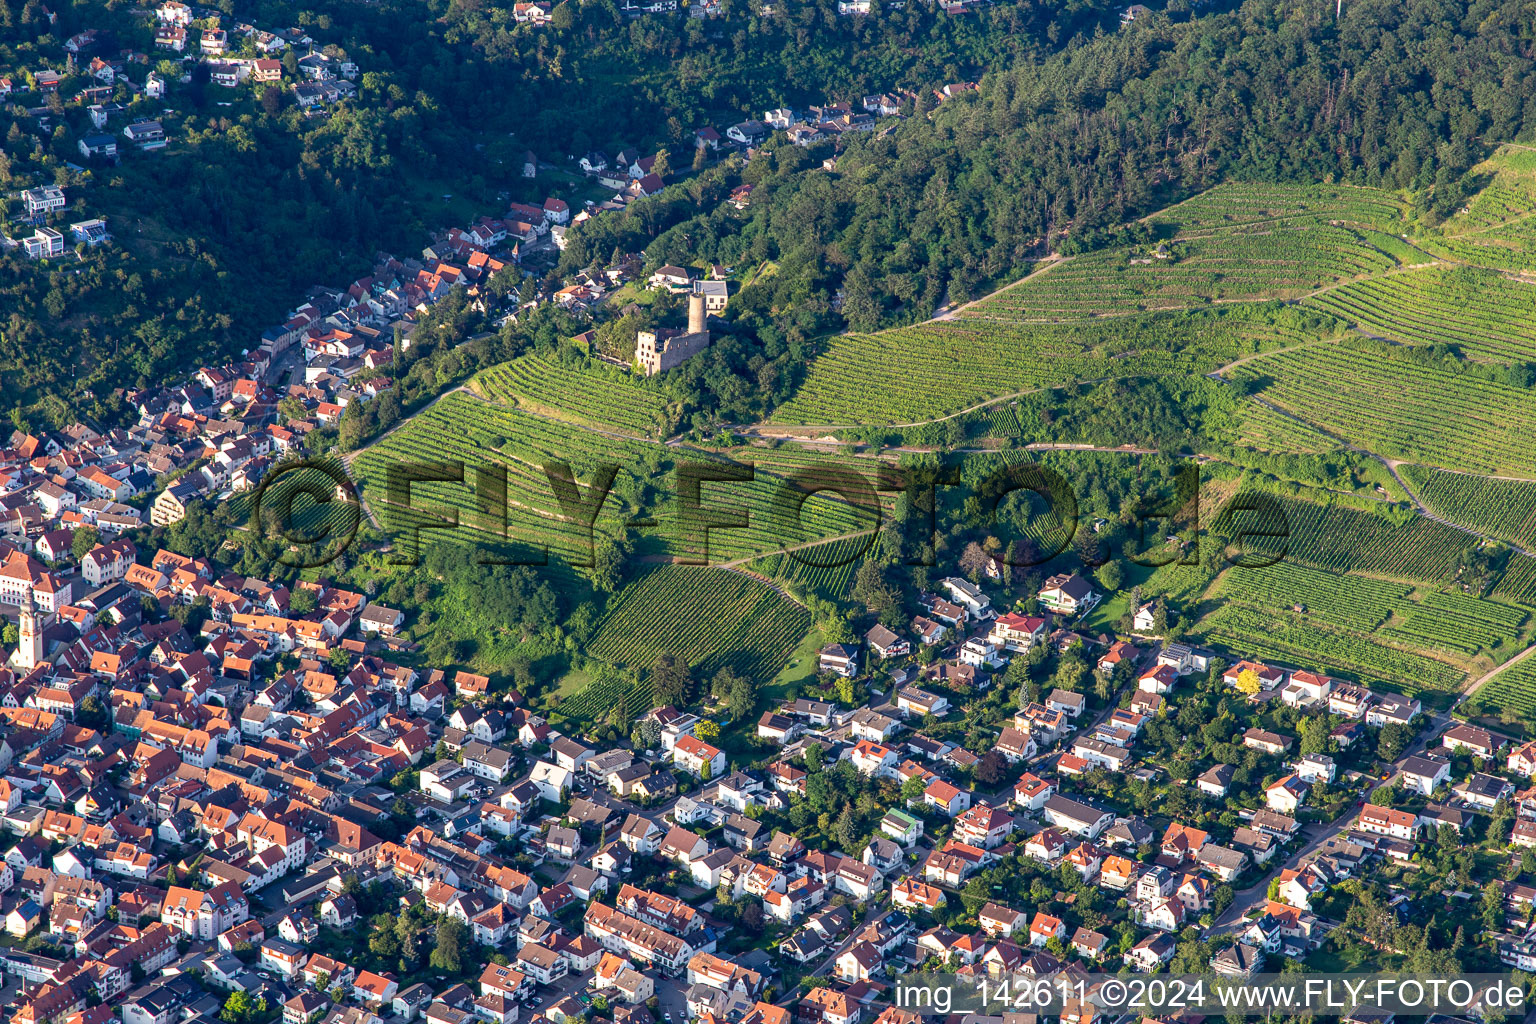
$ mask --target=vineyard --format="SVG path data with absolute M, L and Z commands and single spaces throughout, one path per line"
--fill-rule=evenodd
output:
M 1267 613 L 1228 604 L 1206 618 L 1200 625 L 1208 639 L 1225 644 L 1233 653 L 1272 659 L 1282 663 L 1355 678 L 1365 683 L 1413 693 L 1453 692 L 1463 683 L 1466 673 L 1445 662 L 1389 647 L 1348 632 L 1334 630 L 1306 621 L 1306 617 L 1286 612 Z
M 778 424 L 866 425 L 918 423 L 1013 393 L 1087 380 L 1144 375 L 1204 373 L 1242 356 L 1292 344 L 1335 326 L 1332 317 L 1273 307 L 1238 306 L 1183 314 L 1148 314 L 1069 325 L 1007 323 L 983 318 L 965 318 L 867 334 L 838 335 L 828 340 L 828 348 L 814 360 L 798 393 L 776 409 L 769 421 Z
M 1528 658 L 1497 675 L 1478 690 L 1466 706 L 1475 714 L 1498 716 L 1507 710 L 1525 722 L 1528 728 L 1536 724 L 1536 660 Z
M 639 437 L 657 437 L 669 427 L 666 397 L 624 371 L 596 364 L 586 367 L 568 366 L 539 354 L 529 354 L 480 372 L 470 383 L 476 393 L 494 401 L 512 403 L 528 411 L 582 425 L 617 431 Z
M 1300 422 L 1290 416 L 1256 402 L 1250 402 L 1244 406 L 1236 440 L 1241 445 L 1265 452 L 1291 454 L 1318 454 L 1336 451 L 1342 447 L 1339 441 L 1324 432 Z
M 1442 238 L 1427 236 L 1422 240 L 1423 248 L 1439 256 L 1495 270 L 1528 274 L 1536 269 L 1536 220 L 1527 215 L 1526 219 L 1516 220 L 1485 231 Z
M 1418 362 L 1377 342 L 1362 339 L 1268 355 L 1229 371 L 1233 381 L 1255 393 L 1257 398 L 1379 455 L 1486 473 L 1536 473 L 1536 448 L 1529 443 L 1528 425 L 1536 415 L 1536 392 L 1435 365 Z
M 1370 632 L 1384 623 L 1413 589 L 1407 585 L 1376 580 L 1358 575 L 1344 575 L 1310 569 L 1287 560 L 1272 566 L 1254 569 L 1231 568 L 1222 575 L 1217 594 L 1234 603 L 1269 608 L 1286 609 L 1298 606 L 1310 618 L 1358 631 Z
M 1484 600 L 1458 593 L 1437 592 L 1428 595 L 1407 613 L 1405 621 L 1380 631 L 1378 635 L 1385 639 L 1420 648 L 1433 648 L 1472 656 L 1484 651 L 1507 649 L 1519 638 L 1521 627 L 1529 616 L 1528 610 Z
M 1536 606 L 1536 560 L 1519 554 L 1512 554 L 1501 577 L 1492 590 L 1490 596 L 1529 605 Z
M 1337 222 L 1358 228 L 1372 228 L 1388 231 L 1400 230 L 1406 209 L 1404 202 L 1392 193 L 1377 189 L 1335 185 L 1302 185 L 1232 182 L 1217 186 L 1147 219 L 1154 225 L 1173 225 L 1185 231 L 1298 220 L 1313 222 Z
M 1280 498 L 1276 505 L 1284 520 L 1245 513 L 1234 519 L 1235 528 L 1285 531 L 1284 539 L 1253 538 L 1247 548 L 1259 554 L 1278 555 L 1333 574 L 1366 574 L 1440 585 L 1453 583 L 1460 560 L 1476 543 L 1475 538 L 1444 524 L 1419 516 L 1410 516 L 1400 523 L 1390 518 L 1338 504 L 1324 505 L 1312 502 Z
M 643 490 L 642 483 L 661 472 L 653 454 L 654 446 L 598 435 L 461 393 L 450 394 L 356 458 L 352 466 L 369 504 L 386 532 L 397 538 L 415 528 L 441 523 L 444 514 L 457 514 L 459 529 L 423 531 L 423 543 L 444 542 L 482 545 L 503 532 L 481 512 L 473 488 L 475 467 L 498 463 L 507 468 L 507 535 L 530 546 L 549 545 L 550 557 L 568 561 L 585 555 L 578 526 L 563 519 L 542 466 L 553 459 L 569 462 L 580 481 L 587 483 L 601 462 L 625 466 L 598 519 L 598 529 L 614 530 L 623 515 L 623 498 L 635 499 Z M 387 482 L 391 467 L 436 464 L 455 460 L 465 464 L 465 482 L 420 482 L 411 484 L 410 507 L 390 501 Z
M 1306 300 L 1307 305 L 1323 309 L 1372 336 L 1414 345 L 1451 344 L 1472 358 L 1503 362 L 1536 360 L 1536 286 L 1489 271 L 1465 267 L 1447 268 L 1435 267 L 1411 273 L 1388 275 L 1349 285 Z
M 857 566 L 870 544 L 868 536 L 842 539 L 789 553 L 775 553 L 754 561 L 748 566 L 751 570 L 787 583 L 793 583 L 827 600 L 840 601 L 846 598 Z
M 1458 473 L 1448 473 L 1421 466 L 1402 466 L 1400 471 L 1423 503 L 1437 514 L 1489 535 L 1506 539 L 1528 549 L 1536 548 L 1536 482 L 1493 479 Z
M 685 459 L 721 462 L 726 456 L 739 463 L 751 463 L 754 469 L 753 482 L 706 483 L 702 499 L 707 506 L 737 506 L 748 513 L 747 527 L 710 531 L 709 546 L 711 562 L 733 561 L 827 538 L 837 538 L 874 528 L 877 524 L 872 509 L 851 505 L 859 496 L 845 496 L 834 490 L 819 491 L 804 500 L 797 515 L 782 502 L 795 493 L 788 483 L 792 477 L 801 481 L 802 488 L 816 479 L 818 470 L 829 471 L 828 482 L 850 469 L 861 474 L 872 488 L 878 482 L 879 464 L 873 460 L 852 460 L 835 453 L 819 453 L 788 446 L 779 448 L 749 447 L 721 453 L 691 448 L 682 449 Z M 884 516 L 895 496 L 876 492 L 873 496 L 881 505 Z M 682 540 L 668 533 L 672 546 L 682 551 Z M 675 481 L 668 479 L 664 485 L 669 496 L 675 492 Z M 677 515 L 669 505 L 664 508 L 663 519 Z
M 1473 173 L 1489 176 L 1489 182 L 1466 206 L 1443 224 L 1440 236 L 1423 236 L 1423 248 L 1450 259 L 1503 271 L 1527 272 L 1536 267 L 1536 201 L 1536 154 L 1527 149 L 1503 147 L 1476 168 Z
M 1077 319 L 1099 315 L 1198 307 L 1209 303 L 1287 299 L 1360 275 L 1428 258 L 1396 236 L 1403 223 L 1403 204 L 1389 192 L 1345 187 L 1232 183 L 1219 186 L 1148 219 L 1164 241 L 1155 245 L 1105 251 L 1075 257 L 973 306 L 961 316 L 1015 321 Z
M 414 527 L 440 524 L 442 512 L 458 515 L 459 529 L 422 531 L 423 543 L 483 544 L 500 536 L 476 503 L 474 468 L 494 463 L 507 466 L 507 534 L 527 545 L 548 545 L 551 558 L 569 561 L 586 555 L 582 530 L 564 517 L 542 466 L 553 459 L 568 462 L 584 487 L 603 462 L 621 467 L 596 523 L 599 531 L 617 535 L 634 519 L 653 517 L 658 524 L 637 535 L 639 553 L 704 557 L 706 541 L 696 528 L 686 537 L 678 517 L 676 463 L 727 464 L 725 455 L 701 449 L 677 449 L 595 433 L 461 393 L 450 395 L 359 456 L 353 464 L 367 500 L 388 534 L 399 538 Z M 700 503 L 710 510 L 738 508 L 747 512 L 747 527 L 710 530 L 706 552 L 712 561 L 739 559 L 822 538 L 837 537 L 873 526 L 871 514 L 830 493 L 805 500 L 797 519 L 779 504 L 786 474 L 811 466 L 843 464 L 829 457 L 814 458 L 794 449 L 741 449 L 729 454 L 756 464 L 753 481 L 703 483 Z M 413 482 L 410 509 L 390 501 L 387 481 L 391 465 L 428 465 L 457 459 L 465 465 L 465 482 Z
M 1536 151 L 1506 145 L 1474 169 L 1474 174 L 1492 175 L 1492 180 L 1469 203 L 1466 209 L 1445 222 L 1442 229 L 1446 235 L 1456 236 L 1500 226 L 1536 211 Z
M 707 679 L 723 666 L 766 682 L 778 672 L 810 625 L 810 613 L 759 582 L 741 574 L 711 567 L 660 566 L 628 586 L 614 600 L 587 649 L 595 656 L 622 666 L 648 668 L 662 651 L 674 653 L 693 666 L 698 677 Z
M 1398 264 L 1409 267 L 1429 264 L 1432 260 L 1434 255 L 1417 244 L 1417 239 L 1411 242 L 1405 237 L 1369 229 L 1357 229 L 1359 236 L 1377 249 L 1394 259 Z
M 1073 320 L 1095 315 L 1191 308 L 1214 302 L 1245 302 L 1296 298 L 1323 286 L 1396 266 L 1398 261 L 1350 229 L 1303 219 L 1218 228 L 1200 236 L 1180 233 L 1160 249 L 1117 249 L 1077 256 L 975 305 L 961 315 L 967 318 L 999 318 L 1015 321 Z
M 991 406 L 976 415 L 985 417 L 986 433 L 991 436 L 1010 438 L 1020 437 L 1024 432 L 1017 413 L 1017 403 L 1005 403 Z
M 1340 643 L 1357 651 L 1352 667 L 1365 678 L 1399 664 L 1419 672 L 1413 679 L 1421 686 L 1441 689 L 1444 679 L 1442 663 L 1418 657 L 1418 653 L 1444 653 L 1471 667 L 1470 659 L 1486 656 L 1499 660 L 1517 647 L 1531 610 L 1455 592 L 1431 591 L 1415 598 L 1412 586 L 1358 575 L 1326 572 L 1285 561 L 1260 569 L 1229 568 L 1221 577 L 1213 594 L 1225 602 L 1200 626 L 1212 637 L 1227 641 L 1240 653 L 1250 650 L 1244 644 L 1262 645 L 1304 663 L 1326 665 L 1339 657 Z M 1276 625 L 1272 636 L 1255 626 L 1259 618 Z
M 280 462 L 269 471 L 269 482 L 261 490 L 261 507 L 263 519 L 269 524 L 283 524 L 283 536 L 263 527 L 262 538 L 295 549 L 301 562 L 313 562 L 321 553 L 321 548 L 332 539 L 350 537 L 362 523 L 362 509 L 349 498 L 336 494 L 336 480 L 318 468 L 284 469 Z M 249 526 L 255 490 L 235 495 L 230 501 L 235 521 Z
M 605 717 L 616 706 L 622 703 L 630 717 L 647 712 L 654 704 L 654 688 L 648 679 L 633 683 L 616 675 L 606 675 L 592 681 L 573 696 L 563 698 L 549 712 L 549 720 L 558 726 L 568 723 L 586 726 Z

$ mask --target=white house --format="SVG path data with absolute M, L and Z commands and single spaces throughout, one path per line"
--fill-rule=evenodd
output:
M 1085 613 L 1100 603 L 1100 596 L 1085 579 L 1076 574 L 1059 574 L 1049 578 L 1037 596 L 1042 606 L 1053 612 L 1074 617 Z
M 542 798 L 557 803 L 562 802 L 570 791 L 574 773 L 567 769 L 541 760 L 534 768 L 529 779 L 538 790 Z
M 1450 778 L 1450 762 L 1439 757 L 1411 755 L 1403 760 L 1400 767 L 1400 773 L 1406 788 L 1426 796 L 1431 795 L 1437 786 Z

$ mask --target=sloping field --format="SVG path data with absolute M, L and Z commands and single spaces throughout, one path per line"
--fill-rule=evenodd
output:
M 1382 456 L 1489 474 L 1536 474 L 1536 446 L 1530 443 L 1529 425 L 1536 414 L 1536 393 L 1427 362 L 1418 362 L 1381 344 L 1363 339 L 1266 356 L 1234 369 L 1229 376 L 1262 401 Z
M 470 385 L 480 396 L 514 404 L 526 410 L 581 425 L 616 431 L 638 437 L 656 437 L 667 427 L 667 396 L 620 369 L 603 366 L 567 365 L 541 354 L 531 353 L 478 373 Z
M 1205 373 L 1242 356 L 1295 343 L 1334 329 L 1334 319 L 1269 305 L 1232 307 L 1176 314 L 1149 314 L 1068 325 L 1008 323 L 984 319 L 947 321 L 869 334 L 840 335 L 829 339 L 826 350 L 814 360 L 799 391 L 769 419 L 774 424 L 906 424 L 947 416 L 972 406 L 1021 391 L 1073 382 L 1139 375 Z
M 1518 281 L 1490 271 L 1466 267 L 1436 267 L 1352 284 L 1306 300 L 1306 304 L 1329 312 L 1370 335 L 1412 345 L 1450 344 L 1471 358 L 1500 362 L 1536 360 L 1536 284 Z
M 778 672 L 810 625 L 811 613 L 787 600 L 767 586 L 744 575 L 710 567 L 657 566 L 617 595 L 588 648 L 593 655 L 620 665 L 647 669 L 661 652 L 674 653 L 695 667 L 696 675 L 706 679 L 723 666 L 766 682 Z

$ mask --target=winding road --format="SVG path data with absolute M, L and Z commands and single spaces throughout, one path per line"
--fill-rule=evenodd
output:
M 1485 533 L 1437 514 L 1423 502 L 1400 474 L 1399 467 L 1408 463 L 1404 460 L 1388 458 L 1345 440 L 1329 431 L 1259 397 L 1253 395 L 1253 400 L 1267 409 L 1281 416 L 1327 437 L 1345 449 L 1367 456 L 1381 463 L 1413 504 L 1421 516 L 1468 535 L 1507 547 L 1528 558 L 1536 558 L 1536 554 L 1506 538 Z

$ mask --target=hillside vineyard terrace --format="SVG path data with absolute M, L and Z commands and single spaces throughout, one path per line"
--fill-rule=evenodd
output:
M 784 525 L 783 552 L 803 564 L 822 567 L 854 563 L 868 551 L 883 520 L 879 494 L 906 491 L 926 513 L 922 537 L 909 537 L 920 551 L 905 564 L 933 566 L 939 490 L 964 487 L 954 466 L 910 469 L 881 465 L 873 470 L 843 466 L 804 466 L 785 474 L 767 506 L 754 511 Z M 418 563 L 423 532 L 468 529 L 506 542 L 519 540 L 508 511 L 508 466 L 493 461 L 469 467 L 459 460 L 430 463 L 391 463 L 386 471 L 387 499 L 382 522 L 395 543 L 393 564 L 412 565 Z M 711 532 L 748 528 L 754 509 L 727 502 L 730 484 L 754 482 L 757 468 L 750 462 L 681 462 L 676 468 L 675 563 L 708 565 Z M 995 523 L 1003 500 L 1022 491 L 1037 495 L 1056 524 L 1048 543 L 1005 543 L 998 560 L 1017 569 L 1044 564 L 1065 551 L 1079 531 L 1079 500 L 1070 482 L 1059 472 L 1032 462 L 999 466 L 972 488 L 989 523 Z M 1290 529 L 1283 507 L 1267 494 L 1244 492 L 1225 503 L 1214 525 L 1232 540 L 1223 556 L 1235 568 L 1264 568 L 1285 558 Z M 583 487 L 569 463 L 551 459 L 540 466 L 562 515 L 579 529 L 578 555 L 569 563 L 577 568 L 594 565 L 595 525 L 621 467 L 610 463 L 596 465 Z M 1149 496 L 1134 506 L 1138 546 L 1134 560 L 1147 567 L 1198 562 L 1198 540 L 1186 550 L 1148 548 L 1148 524 L 1182 517 L 1199 522 L 1199 466 L 1190 462 L 1176 469 L 1172 499 Z M 829 556 L 800 549 L 804 502 L 821 493 L 869 518 L 862 543 L 842 548 Z M 334 463 L 306 462 L 292 470 L 321 470 L 334 487 L 306 474 L 277 506 L 281 534 L 295 544 L 323 545 L 336 539 L 291 528 L 296 494 L 307 494 L 320 504 L 338 500 L 360 503 L 358 492 L 343 468 Z M 430 482 L 469 485 L 473 497 L 469 514 L 461 518 L 458 508 L 417 504 L 412 485 Z M 536 543 L 526 558 L 486 557 L 485 564 L 548 565 L 548 543 Z M 655 518 L 635 518 L 622 524 L 629 530 L 658 527 Z M 335 560 L 351 542 L 329 545 L 324 561 Z M 261 493 L 289 474 L 286 470 L 268 476 Z M 262 505 L 260 493 L 253 503 L 253 525 Z M 1264 540 L 1263 551 L 1251 550 L 1249 541 Z M 716 485 L 706 505 L 704 484 Z M 1092 567 L 1108 561 L 1084 559 Z

